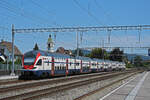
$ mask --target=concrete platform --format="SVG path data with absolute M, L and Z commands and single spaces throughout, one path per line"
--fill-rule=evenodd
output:
M 117 88 L 109 93 L 103 97 L 98 100 L 150 100 L 150 72 L 145 72 L 143 73 L 136 76 L 138 77 L 136 77 L 133 79 L 132 79 L 126 83 Z
M 0 80 L 4 80 L 13 79 L 17 79 L 19 77 L 17 76 L 13 76 L 7 75 L 5 76 L 0 76 Z

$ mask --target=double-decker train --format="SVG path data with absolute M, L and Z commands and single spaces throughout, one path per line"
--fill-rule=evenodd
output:
M 105 60 L 96 59 L 92 59 L 87 57 L 76 57 L 70 56 L 65 54 L 53 53 L 48 52 L 39 50 L 33 50 L 24 54 L 23 59 L 23 69 L 21 70 L 21 74 L 19 78 L 29 78 L 33 77 L 42 78 L 53 76 L 69 75 L 74 74 L 89 73 L 93 72 L 97 72 L 113 70 L 121 70 L 125 69 L 125 64 L 121 62 Z

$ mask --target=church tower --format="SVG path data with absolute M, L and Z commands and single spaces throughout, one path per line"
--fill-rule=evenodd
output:
M 47 42 L 47 48 L 49 52 L 54 52 L 54 43 L 51 36 L 50 34 Z

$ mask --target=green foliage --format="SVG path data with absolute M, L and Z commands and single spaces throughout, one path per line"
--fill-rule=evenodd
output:
M 36 42 L 34 49 L 33 47 L 33 50 L 39 50 L 39 48 Z
M 86 57 L 90 57 L 91 54 L 87 54 L 87 55 L 84 56 Z
M 2 60 L 0 60 L 0 64 L 6 63 Z
M 123 59 L 123 51 L 122 51 L 118 48 L 114 48 L 116 49 L 113 49 L 110 53 L 109 59 L 113 61 L 120 61 L 120 63 Z
M 94 49 L 93 49 L 89 56 L 91 58 L 97 58 L 99 59 L 108 58 L 104 56 L 107 56 L 107 53 L 104 49 L 100 48 L 96 48 Z
M 12 64 L 12 61 L 9 61 L 8 64 Z
M 126 63 L 126 68 L 133 68 L 134 66 L 134 65 L 130 63 Z
M 110 54 L 106 52 L 104 52 L 104 59 L 109 59 Z
M 150 68 L 150 62 L 143 62 L 142 65 L 143 63 L 143 67 Z
M 16 58 L 15 64 L 22 64 L 22 60 L 18 58 L 17 60 Z
M 79 49 L 79 56 L 83 56 L 83 53 L 81 49 Z M 73 56 L 77 55 L 77 48 L 73 54 Z
M 143 66 L 142 59 L 140 56 L 136 56 L 134 59 L 134 65 L 137 67 L 142 67 Z

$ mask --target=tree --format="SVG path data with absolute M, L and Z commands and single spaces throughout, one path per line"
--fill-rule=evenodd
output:
M 100 48 L 96 48 L 92 50 L 90 56 L 90 58 L 97 58 L 102 59 L 107 57 L 104 57 L 108 54 L 107 53 L 104 49 Z
M 39 50 L 39 48 L 37 44 L 38 43 L 36 43 L 33 49 L 34 50 Z
M 16 58 L 15 64 L 22 64 L 22 61 L 19 57 L 17 60 Z
M 140 56 L 136 56 L 134 59 L 134 63 L 135 67 L 142 67 L 143 63 L 142 65 L 142 58 Z
M 113 49 L 110 53 L 109 59 L 113 61 L 122 61 L 123 59 L 123 51 L 122 51 L 118 48 L 114 48 L 116 49 Z
M 83 56 L 83 53 L 81 49 L 79 49 L 79 56 Z M 73 54 L 74 56 L 77 55 L 77 49 L 76 49 Z

